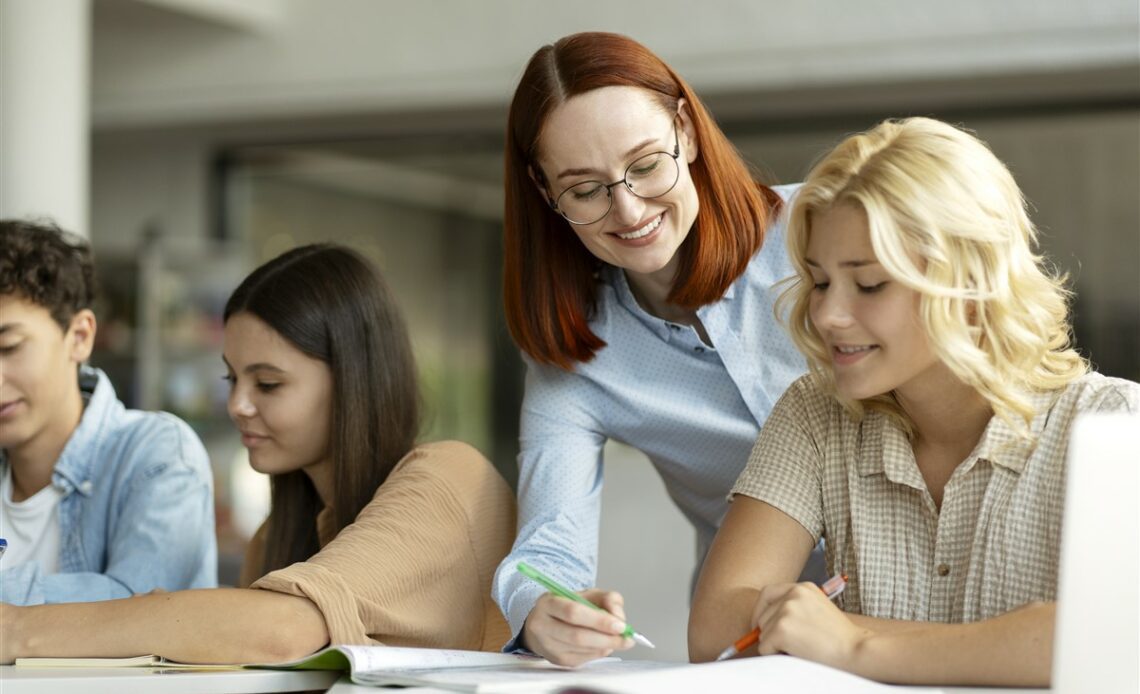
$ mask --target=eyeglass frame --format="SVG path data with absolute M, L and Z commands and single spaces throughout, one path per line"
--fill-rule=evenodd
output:
M 608 184 L 598 181 L 594 181 L 605 187 L 609 205 L 606 212 L 596 219 L 589 222 L 580 222 L 570 219 L 560 208 L 557 201 L 574 187 L 593 180 L 581 181 L 562 190 L 557 197 L 552 196 L 547 185 L 547 201 L 553 211 L 571 224 L 579 226 L 594 224 L 603 220 L 612 211 L 614 198 L 612 189 L 620 184 L 625 184 L 626 189 L 633 195 L 639 198 L 648 200 L 661 197 L 672 191 L 676 186 L 680 178 L 680 163 L 679 132 L 677 126 L 677 119 L 675 115 L 672 122 L 675 140 L 675 145 L 672 153 L 663 150 L 653 151 L 639 157 L 629 164 L 624 171 L 621 179 Z M 670 187 L 661 193 L 651 196 L 643 196 L 637 193 L 628 182 L 628 172 L 638 161 L 655 154 L 662 154 L 672 158 L 676 167 L 677 175 Z

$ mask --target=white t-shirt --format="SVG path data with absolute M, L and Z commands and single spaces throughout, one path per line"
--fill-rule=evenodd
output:
M 9 465 L 0 481 L 0 536 L 8 542 L 8 548 L 0 558 L 0 569 L 12 568 L 31 562 L 37 562 L 44 573 L 57 573 L 59 569 L 60 549 L 60 524 L 58 510 L 64 492 L 50 484 L 31 497 L 21 502 L 13 502 L 12 497 L 12 470 Z

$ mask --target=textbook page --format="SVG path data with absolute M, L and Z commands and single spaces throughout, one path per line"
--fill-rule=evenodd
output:
M 243 666 L 235 664 L 204 664 L 182 663 L 168 660 L 156 655 L 142 655 L 133 657 L 111 658 L 80 657 L 76 658 L 52 657 L 16 658 L 13 666 L 20 668 L 124 668 L 186 669 L 207 670 L 236 670 Z
M 558 691 L 586 677 L 603 678 L 640 672 L 689 667 L 685 664 L 637 660 L 623 661 L 616 658 L 602 658 L 573 669 L 558 666 L 542 659 L 532 659 L 526 662 L 498 666 L 391 669 L 355 672 L 350 679 L 356 684 L 376 686 L 416 686 L 465 692 L 539 692 Z
M 16 668 L 142 668 L 158 666 L 163 660 L 156 655 L 136 655 L 131 658 L 17 658 L 15 664 Z
M 456 650 L 375 646 L 332 646 L 304 658 L 280 663 L 236 664 L 197 664 L 172 661 L 156 655 L 144 655 L 120 658 L 17 658 L 14 666 L 23 668 L 90 667 L 144 667 L 168 669 L 239 669 L 244 668 L 294 670 L 334 670 L 352 673 L 362 671 L 396 669 L 404 670 L 426 668 L 436 670 L 441 669 L 471 667 L 507 667 L 524 663 L 547 662 L 535 656 Z
M 474 651 L 444 649 L 341 645 L 328 647 L 309 656 L 292 661 L 277 663 L 250 664 L 245 667 L 265 669 L 287 669 L 344 670 L 351 674 L 380 670 L 441 669 L 471 667 L 499 667 L 546 661 L 535 656 Z
M 140 655 L 140 656 L 117 658 L 72 658 L 50 657 L 16 658 L 14 663 L 15 667 L 27 668 L 80 667 L 145 667 L 158 666 L 163 662 L 160 657 L 153 655 Z

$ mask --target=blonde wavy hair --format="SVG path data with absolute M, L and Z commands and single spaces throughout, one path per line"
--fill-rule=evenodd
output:
M 895 280 L 920 293 L 919 316 L 936 356 L 960 379 L 977 390 L 1003 419 L 1024 435 L 1035 413 L 1030 394 L 1061 388 L 1088 371 L 1088 364 L 1071 346 L 1066 277 L 1044 267 L 1043 257 L 1035 253 L 1038 233 L 1027 215 L 1025 199 L 1006 166 L 974 135 L 932 118 L 886 120 L 867 132 L 848 137 L 815 166 L 797 194 L 791 209 L 787 234 L 789 255 L 797 271 L 777 304 L 794 341 L 807 358 L 811 372 L 858 420 L 866 407 L 894 416 L 913 435 L 913 425 L 891 393 L 857 401 L 844 399 L 836 391 L 830 356 L 808 313 L 813 282 L 805 258 L 813 216 L 842 203 L 852 204 L 866 212 L 872 246 L 879 262 Z

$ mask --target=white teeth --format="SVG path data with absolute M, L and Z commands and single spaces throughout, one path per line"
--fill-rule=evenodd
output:
M 870 350 L 874 346 L 837 346 L 836 350 L 844 354 L 852 354 Z
M 662 218 L 659 214 L 654 220 L 637 230 L 624 234 L 618 234 L 619 238 L 626 240 L 631 240 L 641 238 L 653 232 L 660 224 Z

